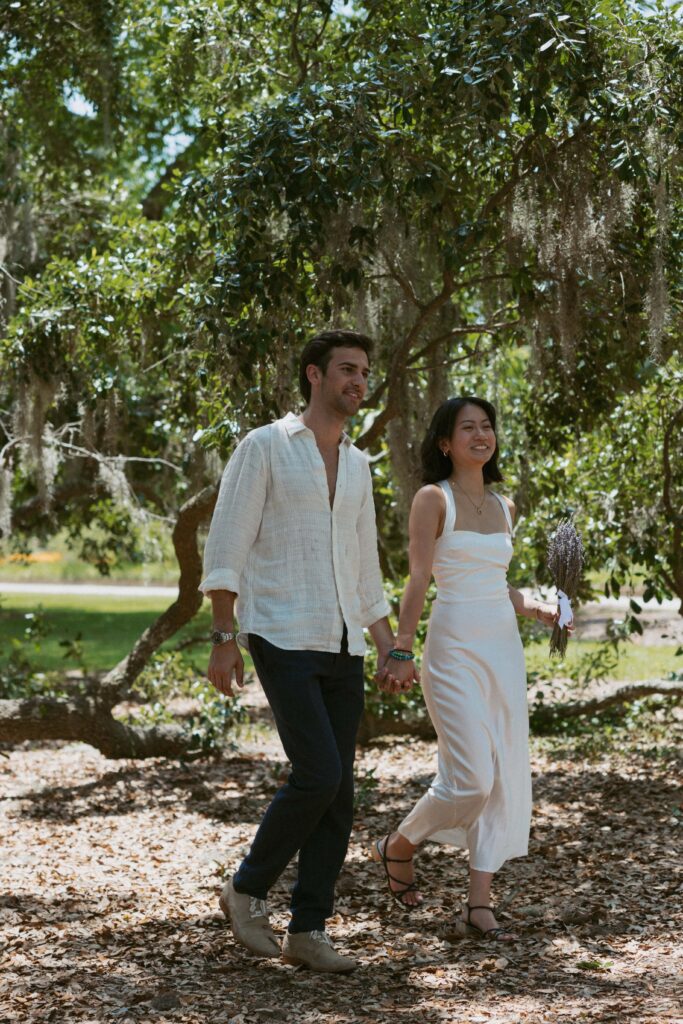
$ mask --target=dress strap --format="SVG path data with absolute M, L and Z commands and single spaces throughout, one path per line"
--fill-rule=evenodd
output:
M 508 528 L 511 535 L 513 531 L 513 526 L 510 512 L 509 507 L 507 503 L 503 497 L 495 491 L 491 491 L 499 501 L 503 509 Z
M 447 480 L 443 480 L 438 483 L 444 492 L 446 503 L 446 513 L 442 536 L 454 530 L 456 518 L 456 509 L 455 500 L 452 488 Z

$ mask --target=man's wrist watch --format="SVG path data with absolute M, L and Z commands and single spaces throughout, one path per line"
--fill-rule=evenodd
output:
M 237 633 L 233 632 L 227 632 L 219 630 L 213 630 L 210 636 L 211 643 L 216 647 L 237 639 Z

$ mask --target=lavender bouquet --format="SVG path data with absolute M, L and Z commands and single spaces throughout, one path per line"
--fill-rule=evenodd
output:
M 581 578 L 584 561 L 584 551 L 581 539 L 571 520 L 562 520 L 550 538 L 548 549 L 547 564 L 557 590 L 560 614 L 551 634 L 549 649 L 551 655 L 563 656 L 566 651 L 568 639 L 567 626 L 571 623 L 573 616 L 571 601 L 576 597 Z

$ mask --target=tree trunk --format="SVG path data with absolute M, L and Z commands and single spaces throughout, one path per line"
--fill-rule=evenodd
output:
M 172 726 L 153 727 L 146 729 L 127 725 L 115 719 L 106 704 L 86 697 L 63 699 L 37 697 L 25 700 L 0 700 L 0 741 L 15 744 L 28 740 L 74 740 L 88 743 L 109 758 L 142 758 L 156 756 L 177 756 L 189 749 L 189 738 L 180 727 Z
M 113 718 L 107 703 L 89 696 L 82 696 L 69 699 L 35 697 L 27 700 L 0 700 L 0 742 L 14 744 L 29 740 L 74 740 L 88 743 L 110 758 L 142 758 L 158 756 L 177 756 L 190 751 L 190 737 L 179 727 L 170 725 L 145 729 L 127 725 Z M 598 714 L 609 708 L 652 695 L 682 696 L 683 684 L 678 681 L 656 680 L 622 686 L 603 697 L 533 709 L 532 715 L 532 731 L 539 732 L 560 722 L 585 715 Z M 378 715 L 366 710 L 358 734 L 358 742 L 363 746 L 379 735 L 416 735 L 425 739 L 433 739 L 435 734 L 428 716 L 413 716 L 405 718 Z
M 679 421 L 683 420 L 683 404 L 681 404 L 670 419 L 665 428 L 662 450 L 663 466 L 663 504 L 669 521 L 672 525 L 671 582 L 675 593 L 679 600 L 679 615 L 683 616 L 683 510 L 676 494 L 680 492 L 680 473 L 677 477 L 673 464 L 680 466 L 680 434 Z M 678 459 L 672 458 L 672 443 L 674 447 L 674 454 Z

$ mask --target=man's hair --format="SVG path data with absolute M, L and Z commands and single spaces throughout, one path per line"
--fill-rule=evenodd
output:
M 330 361 L 332 349 L 339 347 L 350 347 L 363 349 L 369 360 L 372 349 L 372 341 L 368 336 L 351 330 L 343 329 L 337 329 L 320 332 L 308 342 L 301 354 L 299 365 L 299 384 L 301 393 L 306 403 L 310 403 L 311 393 L 311 385 L 306 374 L 306 370 L 309 365 L 315 365 L 321 369 L 324 376 Z

